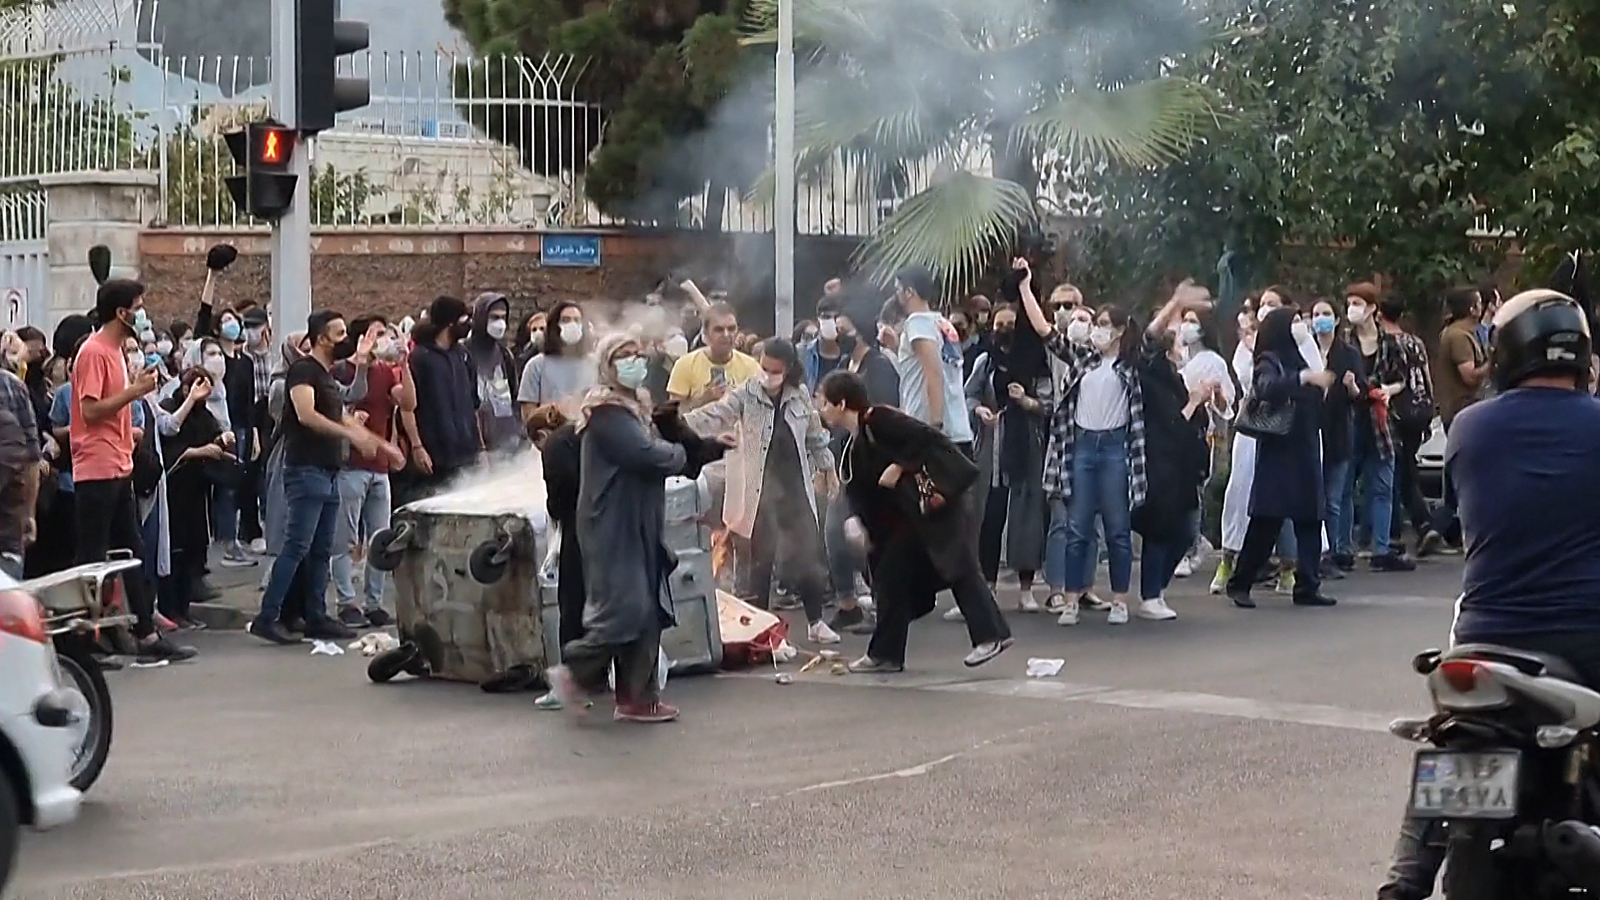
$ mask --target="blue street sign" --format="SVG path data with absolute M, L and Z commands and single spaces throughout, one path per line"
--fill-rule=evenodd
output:
M 541 239 L 541 263 L 545 266 L 578 267 L 598 267 L 601 262 L 601 236 L 584 234 L 542 234 Z

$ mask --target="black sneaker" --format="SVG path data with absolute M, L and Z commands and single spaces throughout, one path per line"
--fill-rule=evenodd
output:
M 1408 572 L 1416 570 L 1416 562 L 1400 554 L 1391 552 L 1382 556 L 1373 556 L 1369 562 L 1369 569 L 1373 572 Z
M 1336 605 L 1337 601 L 1333 598 L 1318 593 L 1313 595 L 1296 596 L 1293 600 L 1294 605 L 1300 606 L 1317 607 L 1331 607 Z
M 1444 539 L 1438 532 L 1432 529 L 1428 529 L 1419 540 L 1416 552 L 1417 558 L 1425 558 L 1438 552 L 1444 544 Z
M 354 630 L 333 619 L 325 618 L 317 622 L 308 622 L 305 633 L 306 639 L 335 641 L 346 640 L 352 640 L 358 636 Z
M 136 661 L 141 664 L 148 664 L 162 661 L 175 662 L 188 660 L 197 655 L 197 650 L 192 647 L 176 645 L 159 634 L 139 642 Z
M 867 613 L 859 607 L 848 609 L 838 609 L 828 624 L 830 628 L 836 632 L 845 632 L 864 621 Z
M 275 622 L 264 624 L 257 621 L 252 621 L 247 629 L 250 634 L 269 642 L 280 645 L 293 645 L 301 643 L 300 639 L 290 633 L 282 624 Z
M 338 615 L 338 621 L 347 627 L 354 629 L 360 629 L 369 627 L 369 622 L 365 613 L 360 609 L 354 606 L 345 606 L 340 608 Z
M 1351 554 L 1334 553 L 1329 556 L 1334 566 L 1341 571 L 1346 573 L 1351 572 L 1355 569 L 1355 557 Z
M 367 623 L 370 627 L 379 628 L 387 627 L 393 623 L 393 617 L 382 608 L 373 608 L 365 611 L 365 616 Z
M 1228 597 L 1237 608 L 1252 609 L 1256 608 L 1256 604 L 1252 598 L 1249 591 L 1238 591 L 1230 589 L 1226 592 Z

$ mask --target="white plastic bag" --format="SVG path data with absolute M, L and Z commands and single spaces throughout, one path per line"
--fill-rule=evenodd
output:
M 657 691 L 665 689 L 667 682 L 671 663 L 663 649 L 658 646 Z M 608 672 L 608 687 L 615 693 L 616 685 L 615 669 L 614 664 Z
M 539 576 L 542 583 L 555 583 L 559 577 L 559 561 L 561 542 L 561 531 L 558 524 L 552 522 L 546 532 L 547 551 L 541 566 Z

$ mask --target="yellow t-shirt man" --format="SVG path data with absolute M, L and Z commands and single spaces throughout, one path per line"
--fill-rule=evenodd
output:
M 686 354 L 676 362 L 669 377 L 667 389 L 670 396 L 688 399 L 701 395 L 715 382 L 719 380 L 730 390 L 737 387 L 747 380 L 758 375 L 762 371 L 759 362 L 751 356 L 736 350 L 725 364 L 713 363 L 705 347 Z

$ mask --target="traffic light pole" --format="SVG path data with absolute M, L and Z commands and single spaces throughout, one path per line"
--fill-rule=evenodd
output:
M 305 330 L 312 307 L 311 289 L 310 176 L 308 141 L 297 141 L 291 160 L 291 172 L 296 176 L 293 199 L 287 214 L 273 224 L 271 252 L 271 325 L 276 339 L 281 340 L 291 333 Z M 296 105 L 297 39 L 297 0 L 272 0 L 272 59 L 271 66 L 273 115 L 290 127 L 298 124 Z

